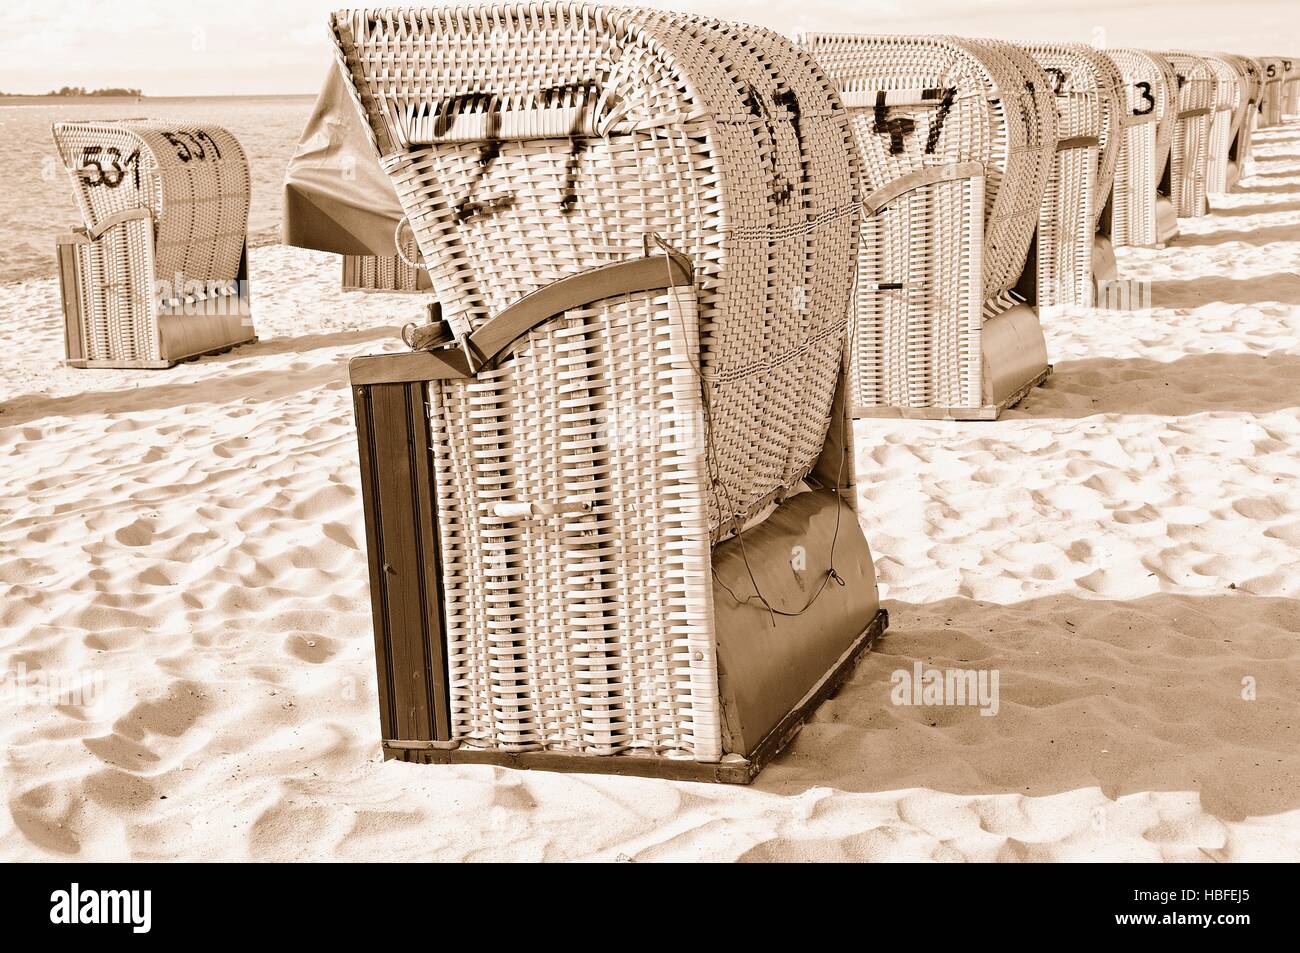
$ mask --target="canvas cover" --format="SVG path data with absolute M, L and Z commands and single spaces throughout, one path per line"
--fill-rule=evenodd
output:
M 344 77 L 336 65 L 332 65 L 287 170 L 284 188 L 282 239 L 288 245 L 347 255 L 396 256 L 394 235 L 403 213 L 390 180 L 380 167 L 366 133 L 365 125 L 346 89 Z

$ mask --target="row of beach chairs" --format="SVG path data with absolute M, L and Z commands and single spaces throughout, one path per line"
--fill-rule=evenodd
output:
M 1050 373 L 1039 309 L 1089 305 L 1114 273 L 1113 246 L 1163 244 L 1241 174 L 1253 128 L 1287 114 L 1289 61 L 921 36 L 808 35 L 793 41 L 765 29 L 660 10 L 540 4 L 335 13 L 329 21 L 338 61 L 286 179 L 286 241 L 344 255 L 347 287 L 418 291 L 430 301 L 427 323 L 404 334 L 412 350 L 352 360 L 384 755 L 408 761 L 479 763 L 742 782 L 752 779 L 886 628 L 871 555 L 855 514 L 853 416 L 994 418 Z M 237 228 L 247 211 L 247 166 L 227 133 L 126 124 L 57 126 L 59 149 L 85 197 L 64 285 L 80 321 L 78 363 L 108 363 L 124 334 L 105 329 L 103 314 L 126 308 L 133 358 L 163 363 L 181 352 L 146 342 L 167 310 L 138 296 L 140 275 L 169 269 L 236 290 L 245 259 Z M 135 174 L 142 214 L 104 203 Z M 102 160 L 110 134 L 119 153 L 147 144 L 131 168 Z M 108 197 L 94 170 L 124 170 Z M 129 287 L 130 306 L 101 304 Z

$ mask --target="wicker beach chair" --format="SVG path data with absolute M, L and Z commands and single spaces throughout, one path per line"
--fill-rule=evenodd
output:
M 1300 115 L 1300 59 L 1287 56 L 1278 58 L 1282 71 L 1282 83 L 1280 91 L 1280 118 Z
M 1230 53 L 1227 57 L 1235 64 L 1245 81 L 1244 102 L 1239 112 L 1234 147 L 1238 178 L 1244 177 L 1249 174 L 1248 165 L 1253 161 L 1254 135 L 1259 126 L 1260 108 L 1260 99 L 1262 95 L 1262 77 L 1258 61 L 1252 58 Z
M 835 83 L 852 114 L 864 192 L 855 310 L 851 326 L 853 407 L 856 415 L 991 418 L 1019 399 L 1049 372 L 1037 313 L 1008 295 L 1023 270 L 1053 153 L 1055 117 L 1044 82 L 1032 89 L 1003 50 L 973 41 L 934 36 L 867 36 L 812 34 L 800 39 Z
M 1123 104 L 1122 78 L 1112 61 L 1099 51 L 1080 44 L 1029 45 L 1024 48 L 1047 74 L 1055 94 L 1058 117 L 1058 142 L 1055 162 L 1040 215 L 1035 244 L 1036 299 L 1040 306 L 1093 304 L 1098 283 L 1114 279 L 1115 265 L 1108 238 L 1099 238 L 1099 231 L 1113 183 L 1126 113 Z
M 1178 87 L 1178 110 L 1170 161 L 1170 188 L 1179 217 L 1199 217 L 1208 213 L 1207 184 L 1210 130 L 1217 99 L 1217 81 L 1212 66 L 1200 56 L 1184 53 L 1165 53 L 1174 70 Z
M 1167 191 L 1160 190 L 1168 166 L 1177 108 L 1176 79 L 1172 68 L 1162 55 L 1136 49 L 1115 49 L 1105 51 L 1122 75 L 1128 115 L 1117 163 L 1108 216 L 1111 240 L 1115 246 L 1165 246 L 1177 233 L 1177 215 Z
M 1261 75 L 1261 96 L 1260 127 L 1270 127 L 1280 125 L 1282 121 L 1285 79 L 1287 72 L 1287 62 L 1284 58 L 1267 56 L 1258 58 Z
M 159 368 L 256 340 L 249 312 L 246 239 L 249 198 L 249 169 L 239 141 L 221 127 L 152 120 L 60 122 L 53 125 L 54 144 L 72 182 L 84 225 L 57 239 L 68 364 L 78 367 Z
M 1206 167 L 1206 195 L 1225 194 L 1234 186 L 1240 175 L 1240 168 L 1238 136 L 1244 123 L 1251 95 L 1249 79 L 1243 67 L 1229 54 L 1213 53 L 1200 53 L 1201 58 L 1209 65 L 1215 76 L 1215 105 L 1211 120 Z
M 870 555 L 850 505 L 852 449 L 843 370 L 859 205 L 848 118 L 829 82 L 808 56 L 771 32 L 666 12 L 532 3 L 528 5 L 337 13 L 331 21 L 339 62 L 423 255 L 446 323 L 408 336 L 430 349 L 358 358 L 352 364 L 369 551 L 384 750 L 387 757 L 745 782 L 782 745 L 884 627 Z

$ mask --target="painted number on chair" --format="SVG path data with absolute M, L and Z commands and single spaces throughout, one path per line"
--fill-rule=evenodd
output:
M 214 139 L 206 132 L 201 129 L 193 132 L 182 131 L 162 132 L 162 137 L 175 148 L 177 157 L 183 162 L 212 158 L 217 159 L 221 158 L 220 150 Z
M 83 146 L 80 172 L 82 182 L 91 188 L 102 186 L 115 189 L 123 183 L 128 169 L 132 172 L 135 189 L 140 187 L 139 152 L 138 148 L 124 158 L 117 147 L 97 145 Z
M 1145 108 L 1135 107 L 1132 114 L 1139 116 L 1150 114 L 1155 109 L 1156 102 L 1153 95 L 1150 82 L 1144 82 L 1135 83 L 1135 88 L 1139 90 L 1142 97 L 1142 103 Z

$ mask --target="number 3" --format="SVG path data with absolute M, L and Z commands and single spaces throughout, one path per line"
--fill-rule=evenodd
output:
M 1148 82 L 1139 82 L 1134 85 L 1140 91 L 1147 108 L 1134 108 L 1133 115 L 1147 115 L 1152 112 L 1156 104 L 1153 96 L 1151 92 L 1151 84 Z

